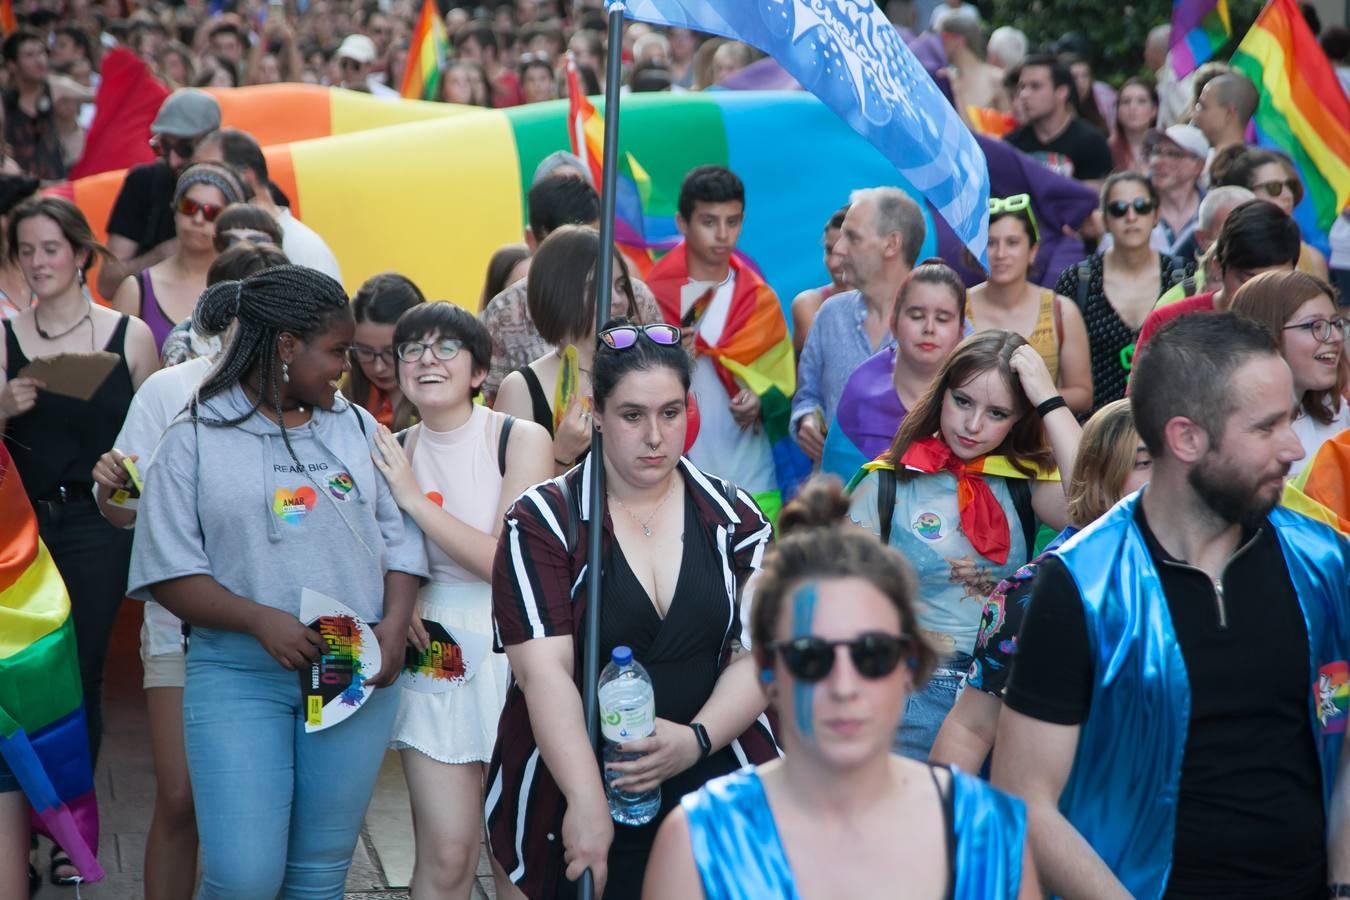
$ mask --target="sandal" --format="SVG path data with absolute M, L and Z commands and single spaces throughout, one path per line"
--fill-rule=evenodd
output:
M 49 856 L 50 863 L 49 870 L 49 877 L 52 884 L 58 886 L 67 886 L 79 884 L 84 881 L 68 855 L 59 845 L 53 844 Z M 58 869 L 62 868 L 69 870 L 72 874 L 66 875 L 58 874 Z

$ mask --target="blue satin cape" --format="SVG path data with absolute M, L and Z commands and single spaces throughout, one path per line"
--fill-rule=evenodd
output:
M 1171 866 L 1181 768 L 1191 711 L 1188 678 L 1158 573 L 1134 516 L 1141 494 L 1136 492 L 1055 552 L 1067 567 L 1081 594 L 1095 671 L 1090 711 L 1083 725 L 1072 770 L 1060 800 L 1060 809 L 1135 898 L 1155 898 L 1163 895 Z M 1332 529 L 1296 513 L 1278 507 L 1269 514 L 1304 615 L 1311 651 L 1309 713 L 1321 767 L 1324 803 L 1329 807 L 1346 723 L 1346 660 L 1350 655 L 1346 608 L 1350 544 Z
M 681 801 L 687 817 L 693 854 L 706 900 L 799 900 L 791 867 L 783 847 L 761 781 L 754 767 L 749 767 L 711 781 Z M 999 900 L 1016 898 L 1020 882 L 1026 827 L 1025 807 L 1022 801 L 995 789 L 978 778 L 953 769 L 953 817 L 956 840 L 954 897 L 958 900 Z

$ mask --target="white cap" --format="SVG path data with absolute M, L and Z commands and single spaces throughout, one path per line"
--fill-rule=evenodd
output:
M 344 38 L 336 54 L 338 58 L 348 58 L 362 64 L 368 65 L 373 63 L 377 56 L 375 44 L 369 37 L 361 34 L 350 34 Z
M 1210 144 L 1201 130 L 1196 126 L 1184 124 L 1174 124 L 1165 129 L 1163 136 L 1186 152 L 1202 160 L 1207 158 L 1211 148 Z

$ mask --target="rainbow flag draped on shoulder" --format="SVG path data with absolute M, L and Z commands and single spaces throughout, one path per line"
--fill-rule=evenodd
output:
M 1259 104 L 1254 120 L 1259 144 L 1288 153 L 1298 169 L 1307 196 L 1294 213 L 1309 243 L 1325 247 L 1325 235 L 1350 201 L 1350 105 L 1332 67 L 1293 0 L 1270 0 L 1234 53 L 1230 64 L 1253 81 L 1259 92 Z M 1309 234 L 1310 227 L 1321 233 Z
M 64 583 L 38 533 L 36 519 L 7 449 L 0 445 L 0 754 L 19 782 L 33 809 L 35 829 L 49 836 L 66 851 L 86 882 L 104 877 L 95 855 L 98 842 L 98 815 L 70 604 Z
M 782 306 L 776 294 L 748 262 L 733 253 L 729 263 L 735 275 L 735 287 L 722 336 L 715 345 L 708 345 L 700 335 L 695 340 L 695 351 L 712 359 L 729 398 L 740 391 L 736 378 L 760 398 L 762 426 L 772 448 L 777 477 L 784 501 L 791 498 L 801 480 L 808 474 L 810 464 L 788 433 L 792 397 L 795 391 L 795 357 Z M 657 262 L 646 279 L 668 323 L 680 326 L 687 314 L 706 306 L 716 288 L 711 288 L 686 311 L 680 294 L 689 279 L 685 244 L 681 243 Z
M 438 100 L 441 79 L 449 50 L 448 35 L 436 3 L 432 0 L 423 0 L 422 9 L 411 40 L 400 91 L 401 96 L 406 99 Z
M 1231 38 L 1232 29 L 1227 0 L 1174 0 L 1171 25 L 1170 49 L 1172 65 L 1178 78 L 1184 78 L 1213 56 Z

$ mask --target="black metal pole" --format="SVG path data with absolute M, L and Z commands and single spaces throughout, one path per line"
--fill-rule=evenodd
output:
M 596 336 L 608 319 L 611 306 L 615 221 L 615 193 L 616 187 L 624 5 L 615 3 L 608 15 L 607 67 L 604 115 L 605 133 L 602 162 L 600 245 L 596 282 Z M 598 708 L 599 638 L 601 591 L 601 555 L 605 490 L 605 475 L 601 431 L 593 429 L 590 454 L 591 482 L 587 562 L 588 573 L 582 682 L 583 707 L 588 735 L 594 748 L 598 746 L 599 732 Z M 581 900 L 593 900 L 595 888 L 592 872 L 588 869 L 582 873 L 579 890 Z

